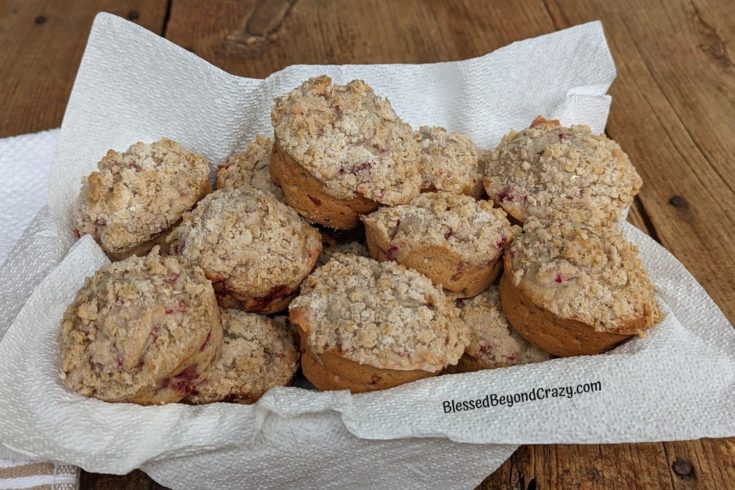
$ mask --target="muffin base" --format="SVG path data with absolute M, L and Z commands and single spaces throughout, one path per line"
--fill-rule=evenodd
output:
M 479 265 L 468 263 L 459 255 L 445 247 L 429 246 L 415 248 L 399 259 L 390 258 L 391 245 L 387 235 L 378 232 L 376 228 L 369 223 L 365 221 L 366 241 L 371 257 L 378 261 L 395 260 L 400 264 L 420 272 L 445 289 L 457 293 L 463 297 L 472 297 L 486 290 L 500 274 L 503 265 L 501 260 L 502 254 L 492 261 Z
M 378 208 L 379 203 L 358 195 L 351 199 L 337 199 L 328 194 L 322 182 L 312 175 L 293 158 L 281 149 L 278 137 L 274 142 L 270 168 L 272 182 L 282 188 L 285 202 L 308 220 L 331 228 L 346 230 L 356 227 L 359 222 L 359 215 L 370 213 Z
M 292 310 L 289 315 L 289 321 L 296 326 L 300 336 L 301 365 L 303 374 L 316 388 L 323 391 L 347 389 L 353 393 L 361 393 L 386 389 L 427 377 L 435 376 L 440 373 L 420 370 L 399 370 L 385 369 L 355 362 L 344 357 L 335 350 L 330 350 L 320 354 L 315 354 L 309 345 L 307 335 L 309 327 L 304 311 L 298 310 Z
M 596 331 L 592 326 L 577 320 L 561 318 L 537 304 L 521 289 L 515 286 L 507 275 L 502 276 L 499 289 L 502 310 L 508 321 L 517 332 L 532 344 L 554 355 L 563 357 L 598 354 L 611 349 L 634 335 L 645 327 L 645 318 L 628 321 L 614 331 Z

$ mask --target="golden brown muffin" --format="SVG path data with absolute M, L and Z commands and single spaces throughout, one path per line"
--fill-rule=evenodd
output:
M 301 294 L 289 307 L 289 319 L 299 330 L 301 336 L 302 368 L 305 376 L 320 390 L 348 389 L 355 393 L 386 388 L 436 374 L 459 360 L 468 342 L 467 328 L 457 317 L 457 311 L 452 301 L 424 275 L 391 262 L 379 262 L 361 256 L 336 254 L 329 262 L 315 271 L 303 284 Z
M 188 151 L 172 140 L 165 138 L 150 144 L 136 143 L 122 153 L 110 150 L 98 164 L 98 170 L 84 179 L 75 216 L 76 235 L 91 234 L 111 259 L 119 260 L 131 255 L 144 255 L 157 244 L 161 244 L 167 231 L 180 221 L 183 214 L 190 209 L 211 190 L 208 159 Z
M 242 187 L 254 188 L 270 194 L 278 200 L 283 202 L 283 194 L 280 188 L 271 182 L 270 165 L 273 143 L 271 139 L 258 134 L 255 141 L 250 144 L 245 152 L 234 153 L 227 158 L 226 162 L 217 168 L 217 188 L 229 190 Z
M 443 191 L 456 194 L 465 194 L 478 199 L 483 195 L 482 172 L 479 162 L 480 152 L 469 138 L 459 133 L 450 133 L 444 128 L 423 126 L 415 134 L 421 148 L 421 160 L 420 169 L 422 177 L 421 192 L 432 192 Z
M 478 201 L 470 196 L 442 193 L 423 193 L 406 205 L 382 208 L 369 215 L 361 217 L 365 225 L 368 248 L 372 257 L 379 261 L 392 260 L 418 271 L 448 290 L 466 296 L 473 296 L 488 288 L 499 274 L 502 266 L 501 258 L 505 248 L 520 231 L 518 227 L 511 226 L 503 210 L 496 208 L 488 201 Z
M 637 247 L 626 241 L 619 230 L 613 226 L 599 227 L 570 220 L 547 221 L 531 219 L 526 224 L 522 235 L 511 244 L 505 256 L 505 273 L 499 285 L 502 309 L 511 325 L 532 344 L 557 356 L 569 356 L 600 353 L 611 348 L 635 334 L 639 334 L 652 327 L 661 317 L 654 294 L 654 288 L 639 260 Z
M 419 146 L 409 125 L 400 120 L 387 100 L 377 96 L 364 81 L 354 80 L 344 86 L 334 85 L 328 76 L 320 76 L 306 81 L 286 96 L 276 98 L 272 116 L 275 138 L 271 167 L 272 181 L 282 188 L 286 202 L 309 220 L 335 229 L 349 229 L 358 225 L 358 215 L 372 211 L 381 204 L 394 205 L 408 202 L 418 194 L 421 179 L 419 169 Z
M 192 212 L 188 213 L 169 239 L 177 243 L 176 252 L 188 261 L 201 267 L 222 298 L 224 307 L 236 306 L 252 312 L 272 313 L 284 310 L 298 290 L 299 285 L 314 267 L 322 248 L 319 232 L 308 224 L 293 210 L 270 195 L 253 188 L 240 188 L 231 190 L 217 190 L 202 200 Z
M 197 404 L 226 401 L 249 404 L 255 402 L 272 387 L 288 385 L 299 365 L 299 356 L 294 334 L 287 326 L 279 324 L 269 317 L 225 308 L 221 313 L 224 339 L 220 354 L 202 374 L 202 380 L 187 397 L 186 401 Z
M 484 185 L 489 197 L 519 222 L 524 223 L 530 216 L 546 218 L 575 215 L 575 219 L 602 225 L 618 221 L 625 209 L 629 207 L 643 183 L 627 156 L 616 142 L 607 138 L 604 134 L 596 135 L 586 126 L 561 127 L 558 121 L 538 117 L 529 128 L 520 132 L 510 131 L 495 150 L 487 153 L 487 158 L 484 164 Z
M 460 311 L 460 317 L 469 328 L 470 336 L 470 343 L 454 371 L 459 372 L 465 372 L 504 367 L 545 361 L 551 358 L 549 354 L 532 345 L 512 329 L 501 309 L 498 288 L 494 286 L 476 296 L 468 299 L 457 299 L 456 303 Z
M 87 280 L 65 312 L 61 328 L 60 343 L 62 380 L 68 388 L 81 394 L 107 401 L 146 404 L 177 402 L 192 390 L 222 345 L 222 330 L 214 290 L 200 268 L 186 266 L 177 257 L 160 257 L 155 249 L 146 257 L 132 257 L 103 267 Z

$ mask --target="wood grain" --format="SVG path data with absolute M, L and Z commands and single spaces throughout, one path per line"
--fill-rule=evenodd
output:
M 508 43 L 598 18 L 602 20 L 619 71 L 612 89 L 613 101 L 607 132 L 627 150 L 644 179 L 644 188 L 630 213 L 629 221 L 658 240 L 682 261 L 713 297 L 731 321 L 735 318 L 735 215 L 730 211 L 735 185 L 735 141 L 731 114 L 735 113 L 735 83 L 732 48 L 735 32 L 732 2 L 725 0 L 584 1 L 580 0 L 475 1 L 471 0 L 424 1 L 262 0 L 199 2 L 195 0 L 102 2 L 102 9 L 90 0 L 78 1 L 73 4 L 35 1 L 0 1 L 0 65 L 5 73 L 0 82 L 3 104 L 0 137 L 59 125 L 93 14 L 104 9 L 125 16 L 135 9 L 139 23 L 234 74 L 261 78 L 292 63 L 434 62 L 479 56 Z M 735 439 L 647 444 L 525 446 L 482 484 L 480 488 L 616 488 L 675 489 L 735 487 Z M 83 489 L 160 488 L 139 471 L 125 477 L 83 474 Z
M 101 10 L 128 18 L 157 33 L 162 33 L 167 5 L 166 0 L 77 0 L 73 2 L 30 0 L 0 1 L 0 65 L 2 72 L 0 79 L 0 93 L 2 97 L 2 109 L 0 113 L 0 137 L 37 131 L 60 126 L 66 105 L 94 16 Z

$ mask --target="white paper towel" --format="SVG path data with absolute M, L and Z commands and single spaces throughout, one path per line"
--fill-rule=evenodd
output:
M 179 488 L 232 487 L 431 487 L 464 488 L 474 485 L 501 464 L 520 443 L 652 441 L 735 435 L 733 412 L 735 397 L 735 335 L 726 319 L 682 265 L 653 241 L 628 226 L 625 233 L 639 245 L 668 316 L 646 337 L 628 343 L 608 355 L 553 360 L 540 364 L 428 379 L 382 392 L 352 396 L 345 392 L 318 393 L 295 388 L 274 388 L 253 406 L 230 405 L 143 407 L 89 400 L 66 391 L 58 379 L 57 337 L 61 314 L 85 278 L 107 260 L 92 239 L 82 238 L 35 290 L 0 344 L 0 441 L 13 448 L 48 458 L 63 459 L 93 471 L 123 473 L 140 466 L 162 484 Z M 492 146 L 510 127 L 523 128 L 537 114 L 561 118 L 563 123 L 586 123 L 601 132 L 610 102 L 605 93 L 615 73 L 599 22 L 508 46 L 484 57 L 463 62 L 426 65 L 292 66 L 262 81 L 233 77 L 134 25 L 105 14 L 97 18 L 68 107 L 55 155 L 49 206 L 61 238 L 55 244 L 36 240 L 4 266 L 33 268 L 34 255 L 57 247 L 65 251 L 73 241 L 68 215 L 81 179 L 109 147 L 123 149 L 133 142 L 167 135 L 219 162 L 233 149 L 245 146 L 257 131 L 268 132 L 271 96 L 284 93 L 309 76 L 327 72 L 339 83 L 362 77 L 391 100 L 398 113 L 412 124 L 439 124 L 467 133 L 482 146 Z M 458 401 L 599 382 L 601 391 L 445 415 L 444 401 Z

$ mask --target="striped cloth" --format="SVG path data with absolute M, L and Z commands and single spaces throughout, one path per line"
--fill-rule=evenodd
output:
M 58 130 L 52 130 L 39 133 L 0 139 L 0 171 L 11 180 L 10 192 L 0 192 L 0 221 L 11 229 L 11 233 L 4 233 L 0 240 L 0 263 L 2 263 L 22 232 L 45 202 L 49 171 Z M 36 489 L 75 490 L 79 488 L 79 470 L 75 466 L 23 459 L 21 455 L 10 452 L 0 445 L 0 490 L 13 489 Z M 33 189 L 29 184 L 36 178 L 39 188 Z M 0 341 L 5 329 L 0 324 Z M 2 318 L 2 324 L 8 324 L 11 319 Z
M 23 460 L 12 460 L 0 459 L 0 490 L 11 489 L 77 490 L 79 486 L 79 469 L 71 465 Z

